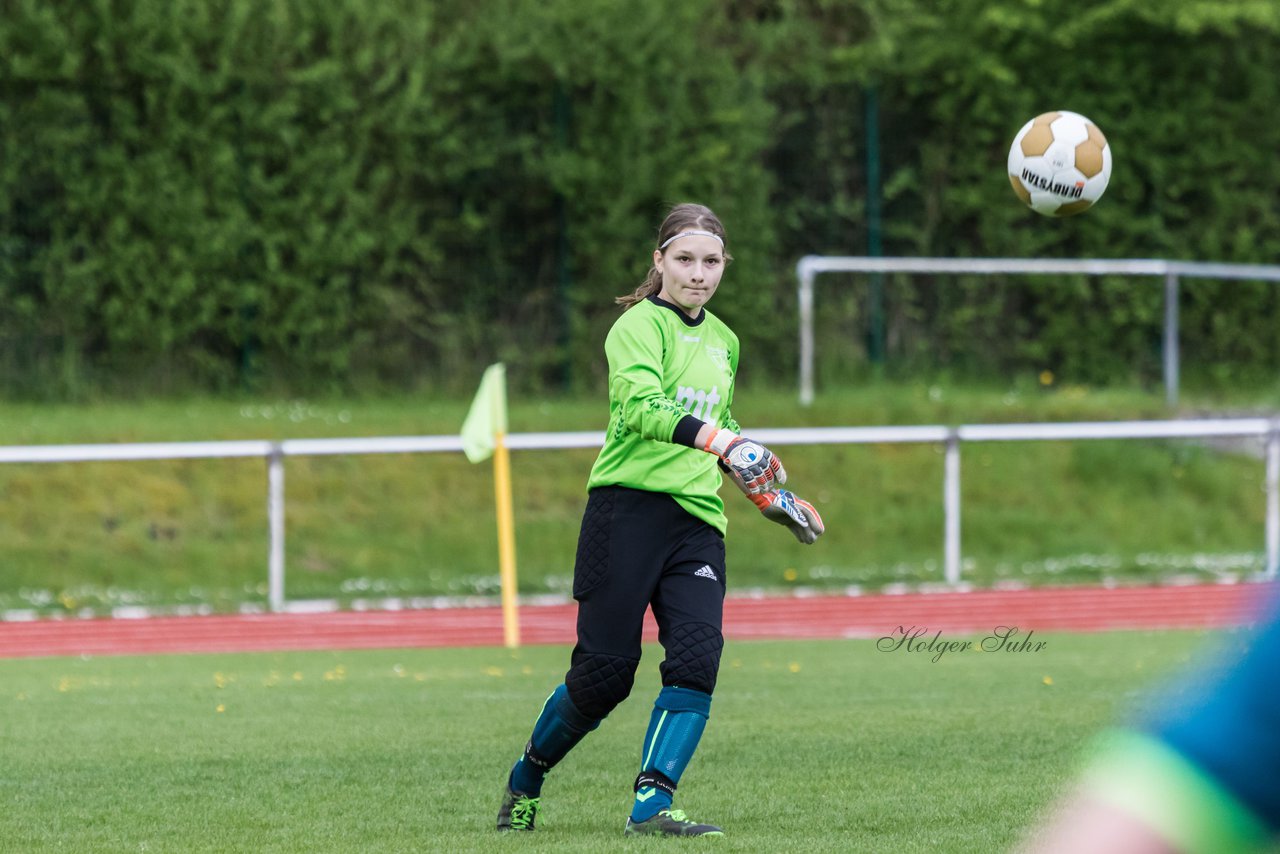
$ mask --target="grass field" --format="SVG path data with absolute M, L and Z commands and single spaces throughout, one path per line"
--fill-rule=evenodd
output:
M 1079 442 L 977 444 L 962 451 L 965 577 L 983 585 L 1002 580 L 1095 581 L 1105 576 L 1246 573 L 1262 568 L 1264 498 L 1262 462 L 1190 442 Z M 0 465 L 0 610 L 72 611 L 126 605 L 200 604 L 223 608 L 266 599 L 266 468 L 260 460 Z M 491 468 L 469 465 L 459 454 L 289 459 L 287 463 L 287 594 L 292 598 L 494 594 L 498 586 Z M 815 548 L 799 550 L 790 536 L 763 523 L 752 505 L 730 494 L 729 564 L 734 587 L 877 586 L 940 580 L 942 551 L 942 456 L 938 446 L 875 445 L 781 449 L 795 490 L 820 506 L 829 532 Z M 457 433 L 470 401 L 408 398 L 329 401 L 243 401 L 208 399 L 52 406 L 15 404 L 0 409 L 0 444 L 264 439 Z M 1160 394 L 1067 388 L 987 389 L 885 384 L 822 392 L 810 410 L 794 406 L 794 389 L 743 389 L 734 411 L 744 425 L 767 427 L 983 423 L 1168 417 Z M 567 589 L 592 450 L 519 452 L 513 455 L 517 559 L 524 593 L 562 592 Z M 602 430 L 606 413 L 603 397 L 526 399 L 515 394 L 510 405 L 512 431 Z M 1227 404 L 1187 400 L 1200 412 Z M 1265 408 L 1265 400 L 1230 403 Z
M 569 650 L 558 646 L 519 650 L 471 649 L 0 661 L 0 851 L 151 852 L 555 851 L 658 850 L 670 842 L 621 838 L 645 724 L 657 686 L 658 649 L 647 648 L 634 694 L 556 770 L 546 785 L 538 833 L 498 839 L 492 827 L 501 785 L 546 695 L 563 677 Z M 1131 706 L 1156 676 L 1177 667 L 1211 639 L 1197 632 L 1049 635 L 1041 652 L 953 653 L 934 663 L 927 654 L 877 651 L 874 640 L 729 643 L 709 727 L 676 801 L 693 816 L 725 825 L 727 837 L 690 846 L 728 852 L 996 852 L 1007 849 L 1062 784 L 1089 735 Z

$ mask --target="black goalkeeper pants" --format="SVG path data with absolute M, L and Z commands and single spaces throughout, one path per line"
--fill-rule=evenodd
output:
M 723 644 L 721 631 L 725 588 L 725 545 L 720 531 L 689 514 L 668 494 L 611 486 L 591 489 L 582 523 L 575 562 L 573 594 L 578 603 L 577 640 L 566 682 L 570 697 L 582 714 L 600 720 L 629 695 L 641 654 L 642 630 L 645 610 L 651 606 L 666 655 L 660 669 L 663 684 L 713 693 Z

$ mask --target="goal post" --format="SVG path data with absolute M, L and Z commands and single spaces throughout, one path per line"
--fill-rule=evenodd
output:
M 1155 259 L 1029 259 L 1007 258 L 929 258 L 808 255 L 797 262 L 799 331 L 799 402 L 804 407 L 813 403 L 815 350 L 814 331 L 815 280 L 819 274 L 836 272 L 853 273 L 878 273 L 1000 275 L 1020 274 L 1041 275 L 1112 275 L 1158 277 L 1163 279 L 1165 304 L 1162 343 L 1163 375 L 1167 405 L 1173 407 L 1177 403 L 1179 383 L 1178 304 L 1179 281 L 1183 278 L 1280 281 L 1280 266 L 1205 262 L 1184 262 Z

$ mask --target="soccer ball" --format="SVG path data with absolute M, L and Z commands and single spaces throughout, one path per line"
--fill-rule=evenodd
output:
M 1017 196 L 1034 211 L 1043 215 L 1061 217 L 1079 214 L 1091 207 L 1102 195 L 1108 184 L 1112 168 L 1112 154 L 1106 138 L 1095 124 L 1085 117 L 1074 112 L 1058 111 L 1043 114 L 1026 123 L 1014 138 L 1008 157 L 1009 179 Z

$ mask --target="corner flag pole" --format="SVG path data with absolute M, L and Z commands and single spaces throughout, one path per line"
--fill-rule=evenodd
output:
M 472 463 L 479 462 L 492 455 L 494 460 L 495 503 L 497 516 L 501 594 L 505 646 L 513 649 L 519 646 L 516 570 L 509 451 L 505 442 L 507 430 L 505 378 L 505 365 L 497 362 L 486 370 L 461 432 L 465 454 Z
M 518 648 L 520 643 L 516 591 L 517 585 L 514 540 L 514 530 L 510 473 L 509 451 L 505 443 L 505 433 L 500 432 L 495 435 L 494 468 L 495 496 L 497 517 L 500 577 L 505 647 L 513 649 Z

